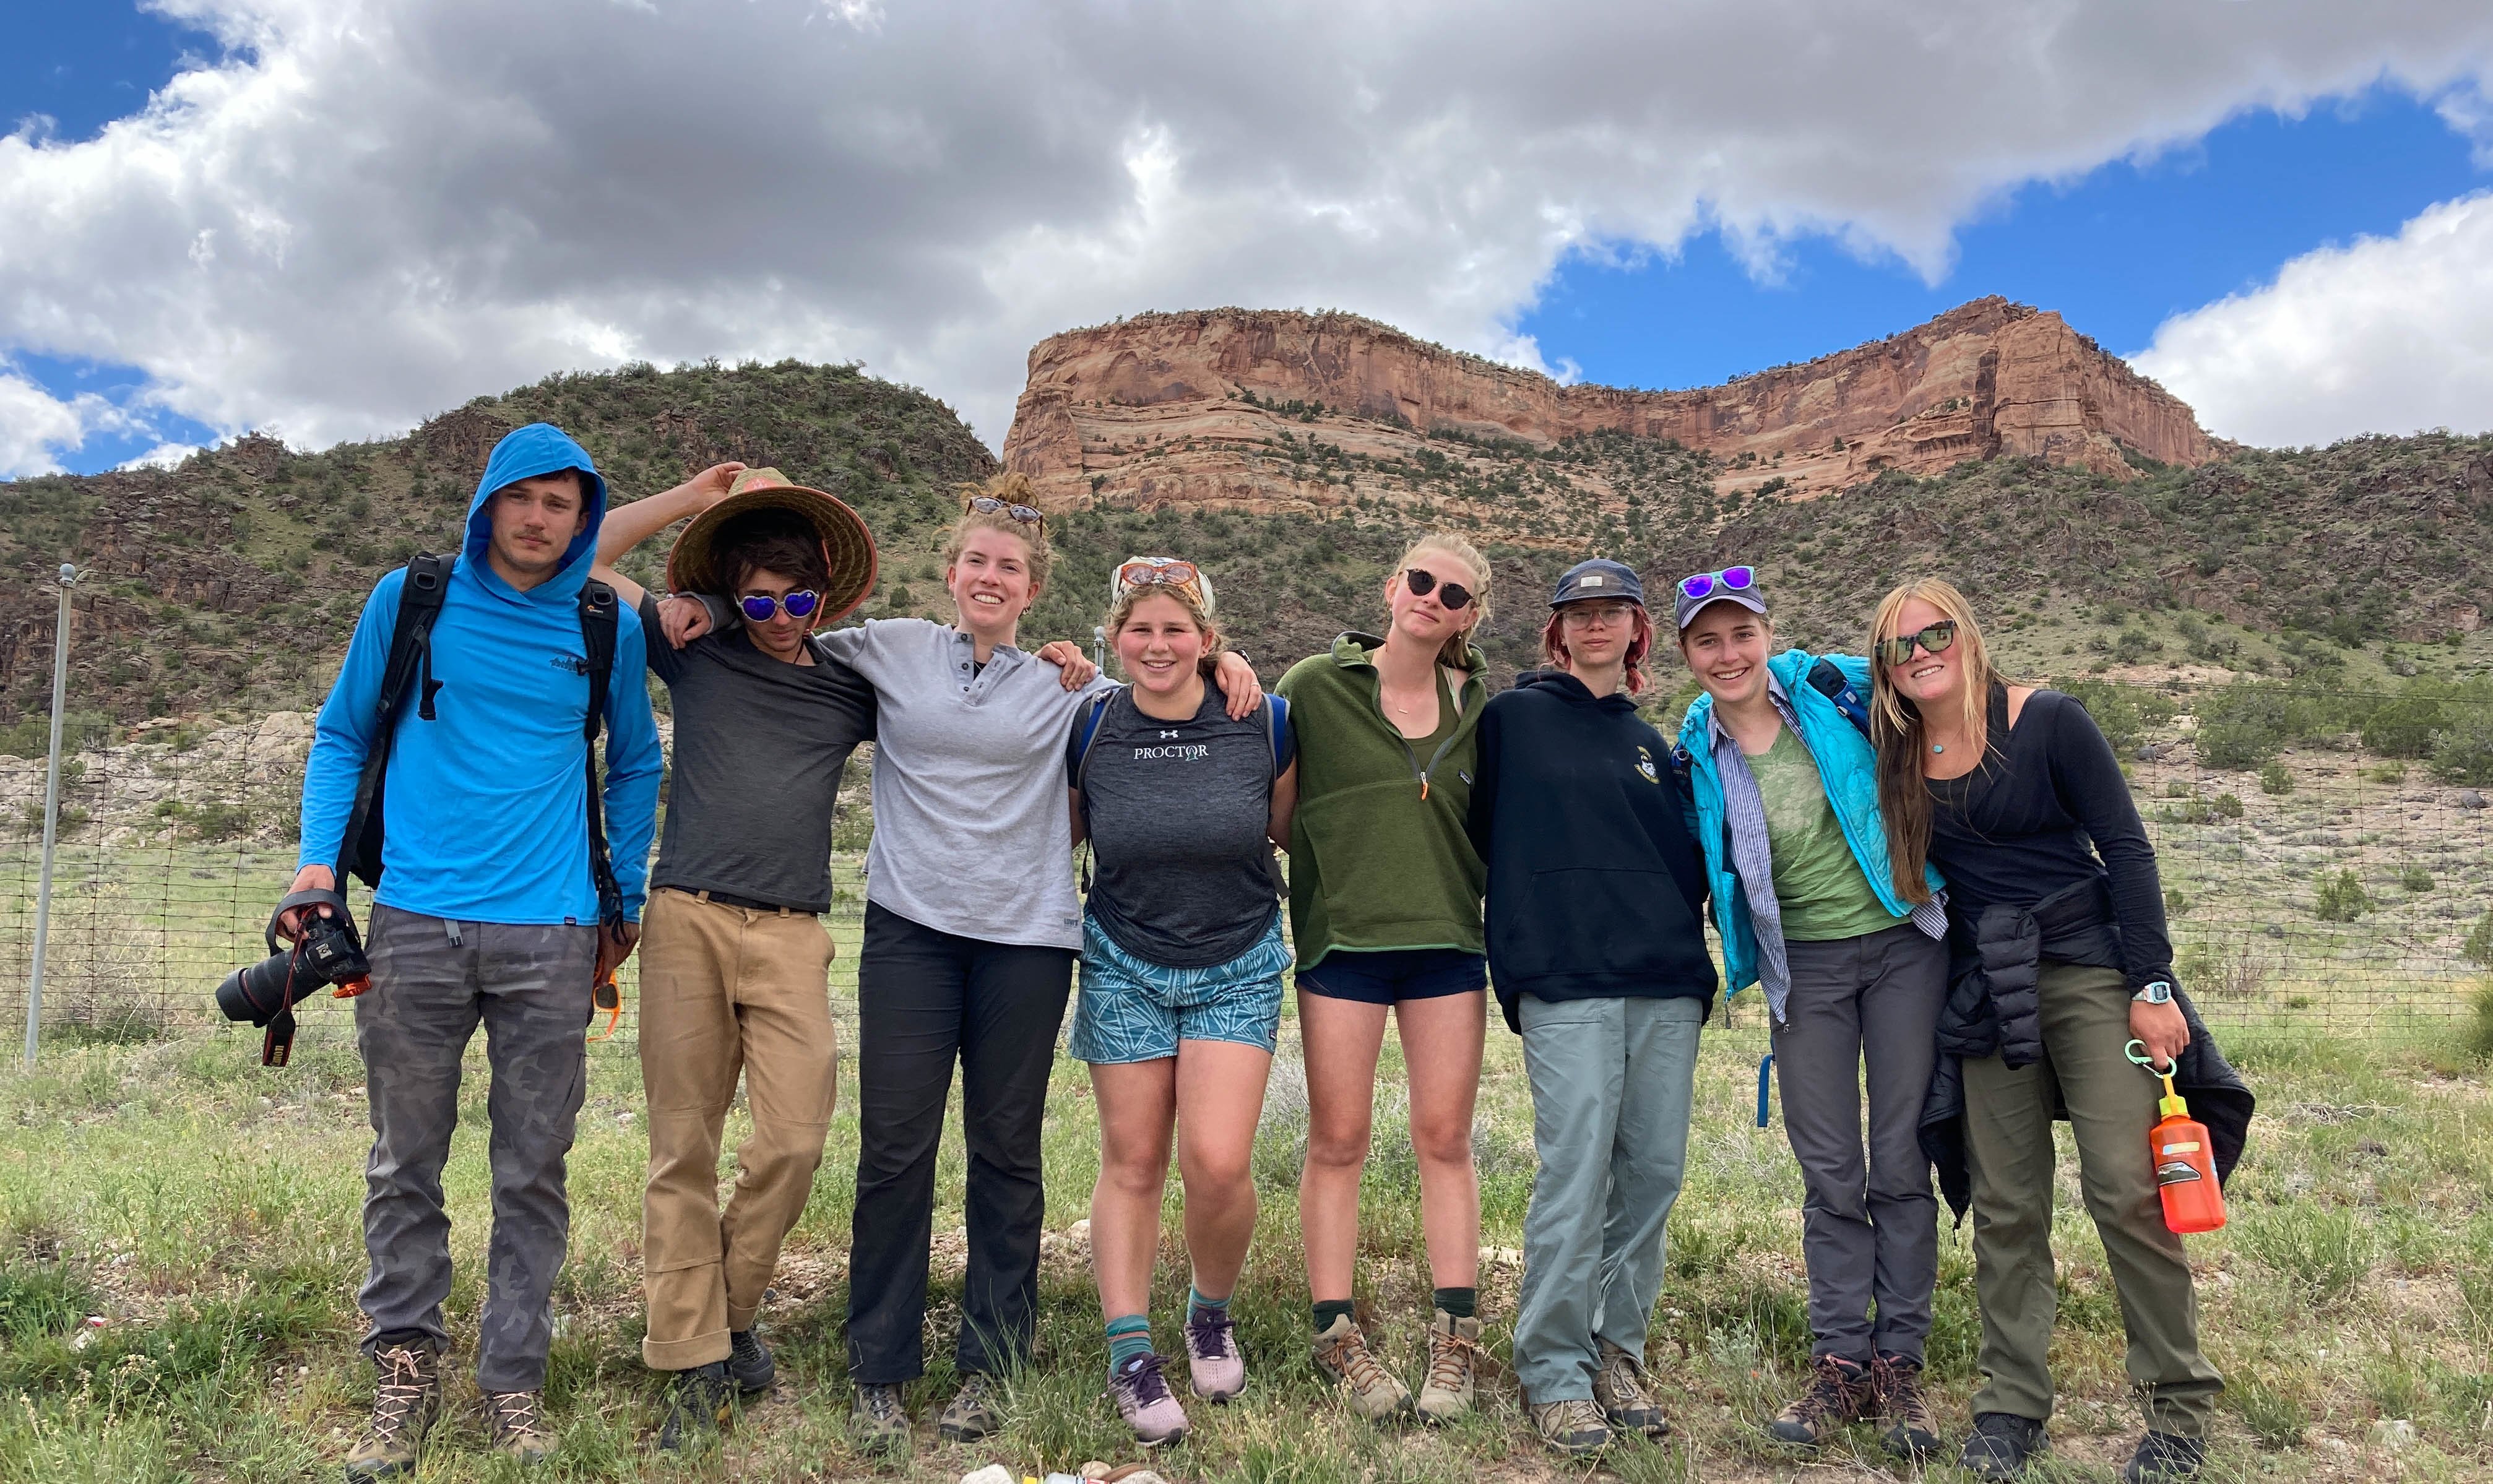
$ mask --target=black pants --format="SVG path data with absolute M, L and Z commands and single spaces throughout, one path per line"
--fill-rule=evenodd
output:
M 955 1057 L 962 1067 L 967 1150 L 967 1272 L 955 1368 L 964 1373 L 1002 1373 L 1027 1354 L 1033 1336 L 1043 1202 L 1041 1143 L 1046 1089 L 1070 986 L 1072 950 L 989 943 L 930 929 L 869 903 L 859 968 L 859 1153 L 853 1218 L 848 1336 L 851 1380 L 857 1384 L 897 1384 L 923 1373 L 923 1334 L 937 1155 Z

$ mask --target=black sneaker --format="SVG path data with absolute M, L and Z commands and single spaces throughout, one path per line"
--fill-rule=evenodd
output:
M 666 1412 L 655 1444 L 661 1452 L 678 1452 L 698 1446 L 724 1427 L 734 1404 L 734 1388 L 727 1362 L 715 1362 L 677 1373 L 669 1389 Z
M 1975 1416 L 1973 1430 L 1961 1454 L 1960 1466 L 1979 1479 L 2000 1481 L 2019 1479 L 2035 1457 L 2049 1450 L 2043 1422 L 2009 1413 L 1986 1412 Z
M 2147 1431 L 2122 1474 L 2123 1484 L 2165 1484 L 2197 1479 L 2205 1465 L 2206 1447 L 2204 1439 L 2157 1431 Z
M 751 1329 L 731 1332 L 731 1354 L 725 1364 L 729 1375 L 743 1395 L 750 1396 L 768 1391 L 775 1381 L 775 1364 L 769 1351 Z

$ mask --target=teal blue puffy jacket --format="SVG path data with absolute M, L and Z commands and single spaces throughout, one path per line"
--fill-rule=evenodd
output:
M 1878 807 L 1875 756 L 1869 742 L 1829 697 L 1808 683 L 1808 673 L 1819 657 L 1795 647 L 1768 660 L 1768 671 L 1782 687 L 1799 720 L 1801 737 L 1816 760 L 1828 798 L 1850 848 L 1881 904 L 1901 921 L 1912 910 L 1895 892 L 1885 831 Z M 1679 751 L 1689 770 L 1696 834 L 1703 852 L 1716 927 L 1724 947 L 1726 993 L 1734 994 L 1757 982 L 1758 953 L 1747 900 L 1733 868 L 1727 829 L 1725 795 L 1709 741 L 1713 697 L 1701 695 L 1691 704 L 1678 732 Z M 1865 699 L 1871 689 L 1869 661 L 1855 656 L 1825 656 Z M 1935 893 L 1943 887 L 1942 877 L 1926 865 L 1925 879 Z

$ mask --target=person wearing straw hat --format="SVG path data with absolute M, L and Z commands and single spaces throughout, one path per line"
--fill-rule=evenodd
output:
M 682 1449 L 723 1421 L 736 1397 L 767 1389 L 775 1368 L 753 1327 L 784 1237 L 808 1201 L 834 1103 L 836 1047 L 826 985 L 833 945 L 819 919 L 831 901 L 828 842 L 836 797 L 852 750 L 876 734 L 875 689 L 826 648 L 814 631 L 850 613 L 873 587 L 877 551 L 864 522 L 844 502 L 766 469 L 729 462 L 711 467 L 673 490 L 618 508 L 601 534 L 598 572 L 654 631 L 672 628 L 671 641 L 651 644 L 650 668 L 669 685 L 676 727 L 673 780 L 645 941 L 639 1029 L 650 1147 L 645 1202 L 646 1364 L 675 1376 L 657 1445 Z M 695 516 L 669 554 L 669 585 L 737 614 L 738 624 L 690 625 L 611 566 L 624 551 L 686 515 Z M 738 1183 L 723 1213 L 714 1189 L 722 1124 L 741 1073 L 754 1128 L 736 1153 Z

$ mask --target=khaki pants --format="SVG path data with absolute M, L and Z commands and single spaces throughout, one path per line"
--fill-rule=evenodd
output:
M 684 1370 L 728 1358 L 731 1333 L 752 1325 L 785 1237 L 806 1204 L 823 1152 L 835 1094 L 836 1040 L 828 1000 L 829 935 L 813 914 L 738 908 L 669 888 L 649 898 L 642 955 L 639 1046 L 648 1110 L 649 1155 L 645 1202 L 644 1263 L 647 1320 L 644 1363 L 658 1370 Z M 717 1164 L 724 1120 L 741 1071 L 745 1080 L 754 1132 L 736 1151 L 736 1185 L 723 1216 L 717 1202 Z
M 1978 1364 L 1989 1380 L 1972 1398 L 1971 1410 L 2048 1419 L 2055 1396 L 2046 1359 L 2057 1304 L 2051 1238 L 2056 1156 L 2052 1124 L 2056 1094 L 2065 1104 L 2076 1137 L 2083 1195 L 2106 1251 L 2127 1335 L 2126 1370 L 2152 1428 L 2192 1437 L 2207 1433 L 2222 1380 L 2198 1349 L 2194 1289 L 2181 1238 L 2166 1228 L 2148 1145 L 2161 1085 L 2127 1058 L 2129 995 L 2118 970 L 2046 962 L 2038 989 L 2044 1057 L 2012 1072 L 1996 1056 L 1963 1062 L 1971 1170 L 1976 1280 L 1983 1333 Z

